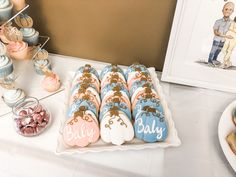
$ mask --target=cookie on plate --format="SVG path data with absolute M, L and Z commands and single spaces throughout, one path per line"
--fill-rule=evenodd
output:
M 226 137 L 226 141 L 227 141 L 231 149 L 236 156 L 236 131 L 234 131 L 232 132 Z
M 233 110 L 233 116 L 232 114 L 233 121 L 236 127 L 236 109 Z

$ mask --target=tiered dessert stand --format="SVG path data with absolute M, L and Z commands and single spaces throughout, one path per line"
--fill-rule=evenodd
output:
M 0 48 L 0 86 L 5 89 L 2 90 L 4 90 L 2 96 L 3 101 L 10 107 L 11 107 L 18 101 L 23 100 L 26 96 L 25 92 L 21 89 L 16 87 L 15 80 L 16 82 L 17 77 L 20 73 L 15 74 L 13 67 L 14 61 L 14 57 L 13 57 L 4 51 L 6 51 L 6 45 L 5 45 L 3 40 L 1 40 L 0 44 L 1 50 Z M 17 33 L 12 35 L 13 41 L 16 41 L 21 40 L 25 41 L 21 33 L 22 32 L 23 34 L 24 30 L 24 26 L 27 31 L 29 26 L 32 30 L 33 20 L 28 15 L 23 12 L 30 6 L 26 4 L 22 9 L 15 12 L 12 17 L 7 20 L 8 21 L 3 22 L 0 21 L 1 26 L 0 27 L 1 31 L 3 31 L 3 29 L 7 29 L 9 25 L 10 26 L 9 31 L 15 33 Z M 49 38 L 48 36 L 42 36 L 38 35 L 37 43 L 32 43 L 31 45 L 30 41 L 26 41 L 29 46 L 28 49 L 29 49 L 29 53 L 28 58 L 24 59 L 32 60 L 34 63 L 37 62 L 37 56 L 44 49 L 42 49 L 45 45 L 48 42 Z M 23 16 L 27 16 L 32 22 L 32 24 L 28 24 L 28 21 L 20 21 L 20 22 L 16 20 Z M 3 63 L 8 63 L 13 66 L 6 68 L 2 67 L 2 73 L 1 70 L 1 66 L 5 64 Z M 16 26 L 22 30 L 19 30 L 15 27 L 11 26 L 14 19 Z M 45 49 L 42 55 L 41 53 L 41 57 L 45 60 Z M 11 29 L 16 29 L 17 32 L 15 32 Z M 20 34 L 22 38 L 18 40 Z M 6 55 L 1 55 L 1 54 L 5 54 Z M 11 38 L 10 34 L 9 35 Z

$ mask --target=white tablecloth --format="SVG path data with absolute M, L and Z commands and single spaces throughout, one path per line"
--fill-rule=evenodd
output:
M 65 155 L 58 156 L 54 153 L 56 148 L 61 113 L 64 105 L 64 90 L 58 93 L 45 98 L 44 97 L 49 95 L 42 94 L 39 82 L 41 77 L 35 74 L 30 74 L 33 69 L 33 65 L 29 61 L 27 70 L 25 70 L 26 63 L 23 62 L 16 64 L 17 70 L 22 71 L 18 80 L 19 86 L 32 96 L 42 97 L 41 102 L 52 112 L 53 121 L 50 127 L 44 133 L 39 136 L 28 138 L 19 135 L 15 132 L 11 118 L 11 113 L 0 117 L 0 176 L 7 177 L 42 177 L 53 176 L 62 177 L 91 176 L 137 176 L 170 177 L 174 176 L 189 177 L 200 177 L 230 177 L 236 175 L 228 163 L 222 152 L 218 139 L 217 130 L 218 124 L 221 114 L 227 105 L 236 98 L 235 94 L 178 85 L 166 83 L 161 83 L 167 99 L 180 138 L 182 142 L 181 146 L 177 148 L 155 149 L 148 149 L 136 151 L 122 151 Z M 79 64 L 86 64 L 89 60 L 76 59 L 69 57 L 50 54 L 50 58 L 53 63 L 53 70 L 60 75 L 62 82 L 65 81 L 66 72 L 70 70 L 75 70 Z M 89 61 L 90 64 L 103 68 L 104 63 L 99 62 Z M 37 89 L 41 91 L 33 93 L 32 89 Z M 0 103 L 0 108 L 4 106 L 4 103 Z M 30 83 L 31 87 L 27 83 Z

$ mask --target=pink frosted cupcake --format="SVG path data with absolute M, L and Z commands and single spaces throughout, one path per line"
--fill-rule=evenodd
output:
M 16 41 L 18 42 L 10 42 L 7 47 L 7 52 L 9 56 L 13 59 L 20 60 L 28 59 L 28 44 L 26 42 L 20 41 Z
M 45 90 L 49 92 L 53 92 L 57 91 L 60 87 L 61 83 L 60 85 L 60 80 L 58 75 L 52 72 L 46 72 L 45 76 L 42 82 L 42 86 Z
M 13 8 L 15 11 L 19 11 L 23 9 L 26 5 L 25 0 L 11 0 L 12 4 L 13 4 Z

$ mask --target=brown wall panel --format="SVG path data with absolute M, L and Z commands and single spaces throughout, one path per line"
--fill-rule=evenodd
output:
M 66 55 L 126 65 L 129 65 L 136 61 L 143 63 L 148 66 L 155 66 L 157 70 L 162 70 L 167 46 L 176 3 L 176 0 L 92 0 L 58 0 L 54 1 L 48 0 L 28 0 L 27 3 L 31 5 L 28 10 L 29 15 L 34 19 L 34 27 L 39 31 L 41 35 L 47 35 L 51 38 L 46 48 L 51 52 Z

